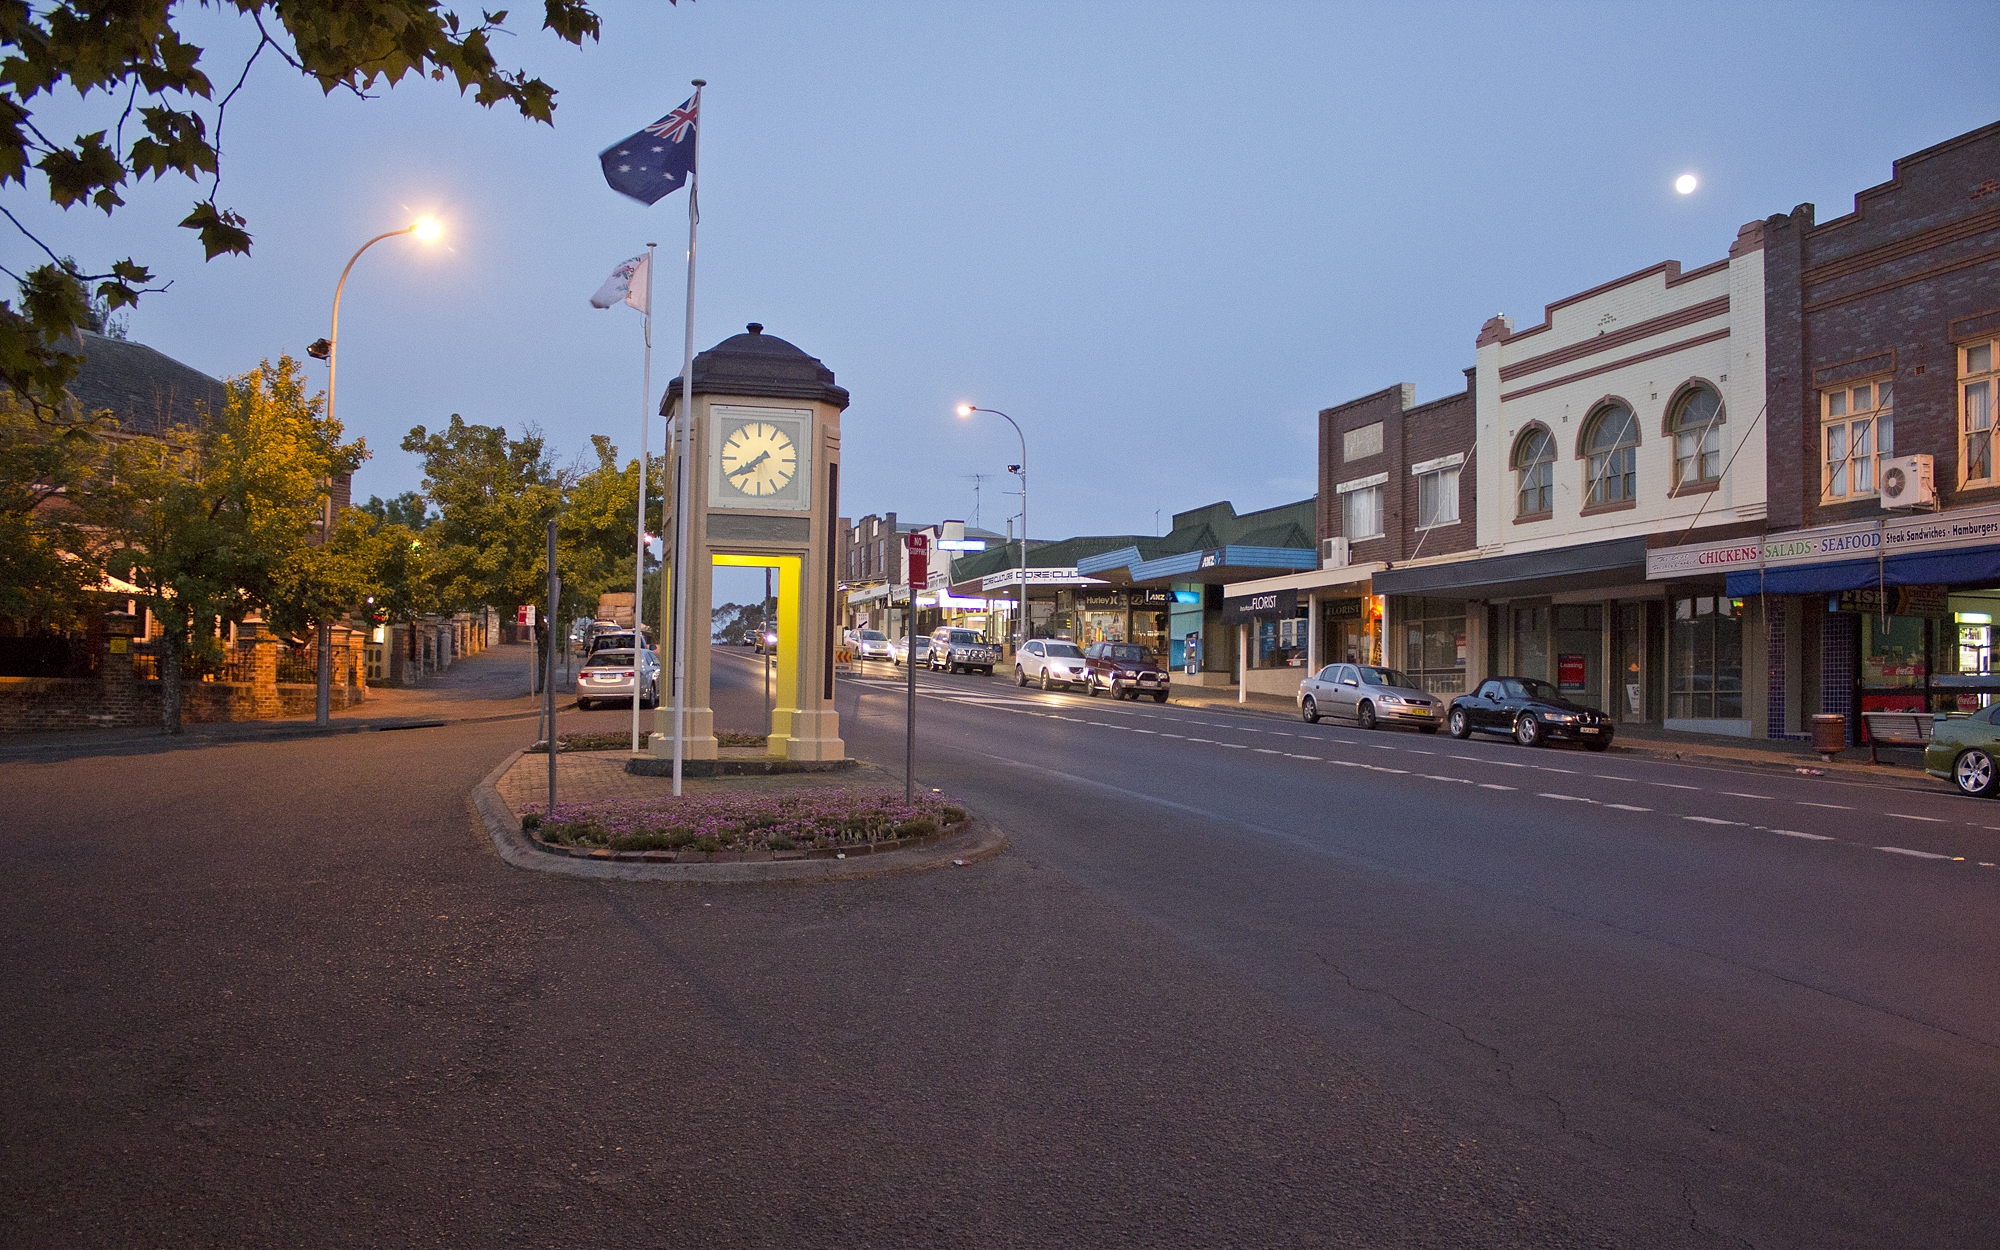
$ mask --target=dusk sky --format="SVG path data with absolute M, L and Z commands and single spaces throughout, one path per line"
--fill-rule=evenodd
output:
M 1316 410 L 1407 380 L 1423 402 L 1460 388 L 1480 323 L 1498 311 L 1533 324 L 1547 302 L 1669 258 L 1691 267 L 1723 257 L 1740 224 L 1813 201 L 1822 221 L 1851 209 L 1854 192 L 1889 178 L 1893 159 L 2000 118 L 2000 80 L 1971 56 L 1966 73 L 1939 73 L 1937 37 L 1992 43 L 1992 5 L 1342 6 L 1327 4 L 823 5 L 690 0 L 603 4 L 604 41 L 578 52 L 532 26 L 538 6 L 522 5 L 497 53 L 560 89 L 553 129 L 416 81 L 367 101 L 322 94 L 273 57 L 260 61 L 227 120 L 221 202 L 248 215 L 255 253 L 204 264 L 192 234 L 173 228 L 196 194 L 181 180 L 134 188 L 116 218 L 10 196 L 42 237 L 92 268 L 131 253 L 174 282 L 131 315 L 130 336 L 214 375 L 233 374 L 324 335 L 338 271 L 362 240 L 430 211 L 447 221 L 445 246 L 380 243 L 357 266 L 343 303 L 339 417 L 375 451 L 357 478 L 358 497 L 416 488 L 421 467 L 397 445 L 409 427 L 467 420 L 544 430 L 568 460 L 602 432 L 630 453 L 641 417 L 641 317 L 586 302 L 616 263 L 660 243 L 652 403 L 681 364 L 685 192 L 647 208 L 612 193 L 598 172 L 597 151 L 668 111 L 706 78 L 696 344 L 703 349 L 754 321 L 825 361 L 854 396 L 843 424 L 843 513 L 973 518 L 973 473 L 991 473 L 979 519 L 996 531 L 1017 505 L 1000 494 L 1017 442 L 999 418 L 955 419 L 963 399 L 1010 412 L 1028 433 L 1033 536 L 1150 532 L 1177 511 L 1224 498 L 1249 511 L 1313 493 Z M 190 6 L 181 11 L 214 79 L 233 83 L 252 27 Z M 115 120 L 98 109 L 46 111 L 42 123 L 69 133 Z M 3 250 L 11 269 L 36 261 L 18 235 Z M 1904 37 L 1918 13 L 1930 36 Z

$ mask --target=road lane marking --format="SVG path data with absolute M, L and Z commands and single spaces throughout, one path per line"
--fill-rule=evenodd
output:
M 1275 755 L 1282 755 L 1286 753 L 1279 750 L 1264 748 L 1253 748 L 1256 753 Z
M 1850 806 L 1799 800 L 1794 800 L 1800 805 L 1836 810 L 1853 810 Z
M 1770 796 L 1740 792 L 1719 792 L 1726 796 L 1733 797 L 1739 797 L 1769 801 L 1776 801 Z
M 1630 782 L 1636 779 L 1621 776 L 1602 774 L 1593 774 L 1594 778 L 1626 782 Z
M 1879 846 L 1874 848 L 1879 851 L 1924 859 L 1939 860 L 1950 860 L 1952 856 L 1892 846 Z
M 1533 765 L 1528 766 L 1539 770 L 1568 775 L 1575 775 L 1575 770 L 1566 769 L 1547 766 Z
M 1831 841 L 1838 840 L 1828 835 L 1824 835 L 1806 832 L 1772 828 L 1768 831 L 1779 835 L 1802 839 L 1822 841 Z
M 1501 791 L 1514 791 L 1518 788 L 1509 786 L 1492 783 L 1479 783 L 1479 788 Z
M 1733 821 L 1719 818 L 1695 815 L 1693 816 L 1683 816 L 1684 820 L 1715 825 L 1728 826 L 1741 826 L 1744 822 Z
M 1884 815 L 1896 818 L 1932 823 L 1949 823 L 1945 819 L 1887 811 Z
M 1582 797 L 1550 792 L 1540 792 L 1537 796 L 1556 800 L 1580 802 L 1594 805 L 1597 801 Z
M 1454 783 L 1471 784 L 1470 779 L 1452 776 L 1425 774 L 1416 774 L 1426 779 L 1437 780 L 1443 782 Z
M 1151 735 L 1157 735 L 1158 731 L 1134 727 L 1133 732 Z
M 1632 812 L 1650 812 L 1654 810 L 1650 808 L 1626 804 L 1604 804 L 1610 810 L 1616 810 Z
M 1656 782 L 1647 783 L 1656 786 L 1686 790 L 1699 790 L 1700 787 L 1675 783 Z
M 1300 754 L 1295 754 L 1287 753 L 1288 758 L 1318 762 L 1322 762 L 1322 757 Z
M 1168 733 L 1162 731 L 1157 735 L 1169 738 L 1180 739 L 1184 738 L 1183 735 Z
M 1227 749 L 1250 749 L 1245 744 L 1222 743 L 1215 744 L 1220 745 Z

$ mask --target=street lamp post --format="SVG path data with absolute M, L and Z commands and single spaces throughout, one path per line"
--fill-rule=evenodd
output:
M 427 243 L 436 240 L 442 232 L 442 225 L 433 218 L 425 217 L 402 229 L 383 233 L 365 242 L 351 257 L 338 281 L 332 307 L 331 332 L 329 339 L 316 341 L 308 347 L 308 355 L 327 361 L 329 370 L 326 411 L 329 424 L 334 417 L 339 312 L 345 281 L 360 256 L 376 243 L 392 237 L 410 234 Z M 317 656 L 315 723 L 323 726 L 330 722 L 331 644 L 331 622 L 321 621 L 316 626 L 315 637 Z M 332 500 L 329 492 L 324 503 L 321 524 L 321 541 L 326 541 L 332 530 Z
M 1017 654 L 1029 635 L 1028 600 L 1028 485 L 1027 481 L 1025 436 L 1013 418 L 1001 411 L 965 403 L 958 406 L 957 413 L 963 419 L 977 412 L 985 412 L 1001 416 L 1014 428 L 1021 445 L 1021 464 L 1010 467 L 1020 478 L 1022 505 L 1020 542 L 1021 574 L 1019 593 L 1020 612 L 1015 647 Z

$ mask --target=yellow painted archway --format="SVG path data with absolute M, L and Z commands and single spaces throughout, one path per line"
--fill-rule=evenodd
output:
M 777 666 L 773 696 L 773 723 L 766 728 L 769 734 L 768 753 L 779 758 L 786 757 L 785 741 L 790 737 L 792 715 L 797 709 L 797 682 L 800 639 L 802 635 L 799 592 L 803 565 L 800 556 L 715 554 L 711 556 L 712 566 L 778 569 L 777 618 Z

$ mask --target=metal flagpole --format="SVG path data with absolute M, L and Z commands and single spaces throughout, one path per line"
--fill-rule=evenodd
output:
M 634 648 L 634 682 L 633 689 L 631 751 L 637 753 L 641 746 L 641 710 L 644 666 L 643 581 L 646 545 L 646 528 L 644 522 L 644 502 L 646 490 L 646 465 L 650 444 L 650 372 L 652 301 L 652 274 L 655 244 L 649 242 L 646 263 L 643 384 L 645 393 L 642 405 L 642 434 L 639 446 L 638 479 L 638 500 L 636 508 L 635 569 L 635 591 L 633 612 Z
M 689 174 L 689 233 L 684 352 L 678 424 L 679 464 L 677 483 L 674 594 L 674 707 L 673 795 L 681 796 L 686 736 L 686 690 L 690 571 L 688 557 L 690 522 L 692 458 L 692 375 L 694 359 L 694 318 L 698 174 L 701 134 L 700 99 L 705 80 L 692 80 L 696 120 L 694 157 Z

